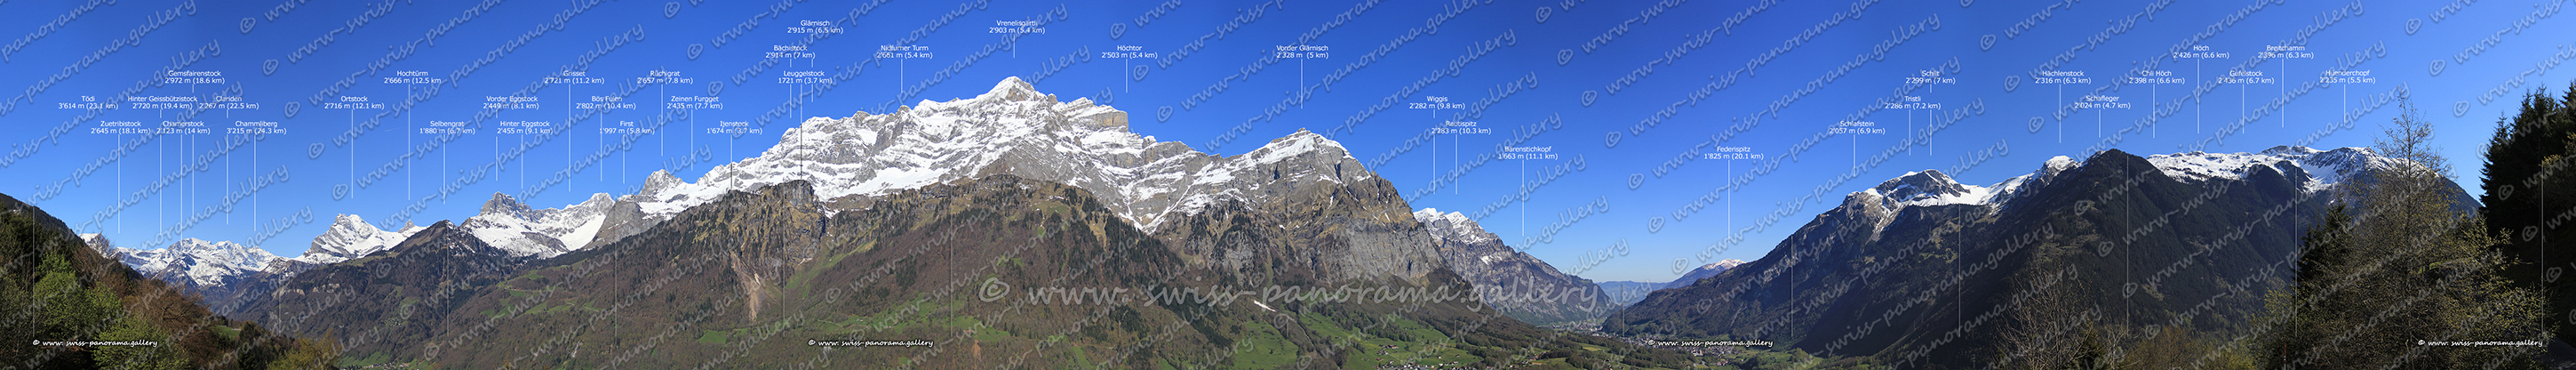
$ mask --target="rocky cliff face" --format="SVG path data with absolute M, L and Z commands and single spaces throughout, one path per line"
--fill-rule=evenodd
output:
M 1340 146 L 1303 129 L 1245 155 L 1226 158 L 1198 188 L 1174 209 L 1152 219 L 1161 226 L 1149 230 L 1158 238 L 1172 241 L 1193 267 L 1221 269 L 1249 276 L 1275 277 L 1273 281 L 1294 283 L 1313 282 L 1321 283 L 1399 279 L 1417 283 L 1433 270 L 1447 266 L 1432 232 L 1421 226 L 1390 182 L 1365 174 Z M 1278 274 L 1274 270 L 1310 272 L 1320 275 Z

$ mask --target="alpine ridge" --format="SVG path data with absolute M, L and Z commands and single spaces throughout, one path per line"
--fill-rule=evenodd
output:
M 1364 168 L 1338 142 L 1301 128 L 1240 156 L 1213 155 L 1126 131 L 1126 113 L 1082 99 L 1064 103 L 1013 77 L 978 97 L 902 107 L 893 113 L 807 119 L 758 156 L 711 168 L 694 183 L 658 170 L 633 195 L 598 194 L 563 208 L 533 208 L 510 194 L 494 194 L 467 220 L 387 232 L 345 215 L 296 262 L 309 266 L 229 305 L 232 312 L 292 332 L 332 337 L 358 356 L 476 368 L 569 362 L 580 349 L 550 347 L 567 343 L 628 343 L 671 358 L 617 359 L 657 367 L 699 364 L 765 365 L 708 343 L 760 343 L 774 335 L 895 335 L 938 339 L 964 328 L 967 349 L 986 345 L 1020 354 L 1053 346 L 1045 334 L 1081 329 L 1085 351 L 1147 343 L 1173 349 L 1138 352 L 1221 357 L 1238 340 L 1289 343 L 1295 356 L 1372 358 L 1325 343 L 1332 338 L 1385 338 L 1408 343 L 1453 338 L 1497 366 L 1519 354 L 1508 349 L 1538 344 L 1570 349 L 1575 341 L 1617 352 L 1654 353 L 1659 364 L 1680 361 L 1679 353 L 1641 348 L 1600 337 L 1548 335 L 1522 321 L 1583 321 L 1615 307 L 1596 285 L 1512 249 L 1459 213 L 1411 208 L 1391 183 Z M 1246 296 L 1251 302 L 1105 306 L 1050 303 L 1036 293 L 1067 284 L 1148 290 L 1169 298 L 1183 286 L 1238 292 L 1306 292 L 1291 296 Z M 648 331 L 703 327 L 697 344 L 663 341 Z M 769 339 L 760 353 L 803 353 L 808 349 Z M 1348 292 L 1390 292 L 1373 297 L 1414 299 L 1406 302 L 1370 301 Z M 939 319 L 963 313 L 983 315 L 982 322 Z M 941 364 L 976 363 L 953 355 Z M 1113 327 L 1083 317 L 1115 319 Z

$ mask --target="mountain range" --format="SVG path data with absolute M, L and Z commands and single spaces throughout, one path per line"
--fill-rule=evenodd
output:
M 1126 131 L 1126 113 L 1082 99 L 1060 101 L 1013 77 L 974 98 L 924 102 L 888 113 L 808 119 L 759 156 L 714 167 L 694 183 L 657 170 L 635 195 L 595 194 L 581 204 L 541 210 L 498 193 L 471 219 L 387 232 L 345 215 L 301 258 L 241 257 L 304 270 L 260 275 L 239 266 L 159 262 L 163 271 L 258 277 L 257 294 L 232 294 L 225 313 L 271 322 L 284 330 L 341 340 L 357 363 L 404 362 L 470 367 L 626 363 L 657 367 L 714 364 L 774 348 L 725 350 L 740 338 L 863 336 L 941 337 L 944 330 L 968 330 L 969 347 L 998 346 L 1023 356 L 1034 351 L 1074 351 L 1072 357 L 1170 364 L 1171 359 L 1263 363 L 1301 358 L 1391 365 L 1427 359 L 1342 349 L 1341 341 L 1466 351 L 1493 365 L 1536 358 L 1525 348 L 1608 348 L 1552 361 L 1674 363 L 1680 355 L 1597 337 L 1549 334 L 1521 322 L 1594 318 L 1615 307 L 1597 286 L 1516 251 L 1459 214 L 1414 208 L 1334 141 L 1301 129 L 1239 156 L 1212 155 Z M 1043 305 L 1046 291 L 997 296 L 1041 305 L 957 302 L 979 280 L 985 287 L 1122 286 L 1161 293 L 1239 291 L 1249 305 L 1185 301 L 1111 307 Z M 576 336 L 584 343 L 641 343 L 631 349 L 678 356 L 582 358 L 583 348 L 549 347 Z M 1228 349 L 1251 343 L 1278 345 L 1262 358 L 1231 358 Z M 1039 333 L 1079 331 L 1091 338 L 1070 349 Z M 697 342 L 662 344 L 672 333 L 693 331 Z M 1352 299 L 1372 290 L 1397 301 Z M 1116 330 L 1102 330 L 1101 314 L 1119 320 Z M 977 317 L 962 323 L 934 317 Z
M 1664 364 L 1673 354 L 1600 338 L 1543 333 L 1524 324 L 1601 319 L 1604 333 L 1643 338 L 1766 340 L 1824 355 L 1870 357 L 1889 363 L 1984 364 L 2028 324 L 1991 314 L 2000 308 L 2120 306 L 2119 316 L 2087 316 L 2124 325 L 2216 332 L 2242 322 L 2262 308 L 2256 295 L 2278 278 L 2297 225 L 2312 223 L 2339 183 L 2370 180 L 2373 171 L 2413 164 L 2358 149 L 2279 147 L 2255 153 L 2188 153 L 2140 157 L 2112 149 L 2086 159 L 2050 158 L 2030 173 L 1983 186 L 1962 184 L 1941 171 L 1910 172 L 1850 195 L 1756 261 L 1723 260 L 1698 267 L 1672 282 L 1597 282 L 1569 275 L 1510 246 L 1461 213 L 1409 207 L 1392 187 L 1328 138 L 1301 129 L 1243 155 L 1219 156 L 1126 131 L 1126 113 L 1082 99 L 1061 101 L 1013 78 L 970 100 L 926 101 L 888 113 L 807 119 L 758 156 L 714 167 L 693 183 L 657 170 L 634 195 L 599 194 L 561 208 L 535 208 L 498 193 L 467 220 L 383 230 L 354 215 L 340 215 L 301 257 L 283 258 L 237 244 L 190 239 L 156 250 L 122 249 L 93 234 L 81 240 L 150 276 L 205 295 L 217 313 L 262 319 L 292 332 L 340 339 L 363 363 L 410 362 L 469 367 L 600 364 L 558 341 L 640 343 L 608 362 L 665 365 L 715 364 L 773 348 L 723 350 L 736 337 L 939 336 L 943 330 L 964 330 L 966 345 L 1121 357 L 1100 362 L 1172 363 L 1139 354 L 1242 363 L 1218 353 L 1251 341 L 1282 344 L 1285 353 L 1387 364 L 1394 359 L 1332 350 L 1338 337 L 1391 346 L 1433 345 L 1423 339 L 1466 340 L 1473 359 L 1535 359 L 1506 344 L 1583 343 L 1617 353 L 1584 361 L 1626 358 Z M 1310 300 L 1246 290 L 1250 306 L 1160 303 L 1088 310 L 1044 304 L 1046 289 L 1068 283 L 1136 287 L 1319 287 L 1451 290 L 1475 299 L 1429 306 Z M 999 308 L 959 300 L 991 288 L 1020 303 Z M 1068 350 L 1033 332 L 1082 332 L 1089 341 Z M 686 361 L 634 357 L 647 351 L 677 351 Z M 663 344 L 667 337 L 692 330 L 697 344 Z M 663 328 L 661 334 L 628 331 L 615 321 Z M 923 326 L 924 314 L 971 318 Z M 1090 323 L 1114 315 L 1114 331 Z M 1380 331 L 1389 325 L 1437 332 Z
M 1824 356 L 1862 357 L 1901 367 L 1993 364 L 2034 341 L 2065 337 L 2065 327 L 2039 324 L 2072 319 L 2150 332 L 2170 328 L 2197 335 L 2226 335 L 2263 311 L 2263 294 L 2288 276 L 2299 236 L 2332 204 L 2344 201 L 2332 190 L 2351 181 L 2370 181 L 2373 172 L 2415 163 L 2380 156 L 2364 148 L 2321 149 L 2277 147 L 2255 153 L 2187 153 L 2141 157 L 2113 149 L 2080 161 L 2062 156 L 2048 159 L 2030 173 L 1985 186 L 1961 184 L 1940 171 L 1911 172 L 1847 196 L 1839 206 L 1816 216 L 1760 259 L 1652 295 L 1605 318 L 1601 329 L 1613 334 L 1657 338 L 1759 340 Z M 2446 188 L 2460 207 L 2476 206 L 2456 185 Z

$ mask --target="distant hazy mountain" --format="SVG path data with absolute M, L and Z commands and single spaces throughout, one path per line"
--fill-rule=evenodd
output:
M 1638 302 L 1654 291 L 1661 289 L 1669 282 L 1606 281 L 1595 283 L 1614 304 L 1621 307 Z
M 1665 282 L 1607 281 L 1596 284 L 1616 306 L 1622 307 L 1639 302 L 1655 291 L 1689 285 L 1692 282 L 1712 276 L 1746 262 L 1738 259 L 1725 259 L 1695 268 L 1673 281 Z
M 1725 259 L 1695 268 L 1675 280 L 1663 284 L 1655 289 L 1667 289 L 1685 286 L 1702 279 L 1713 276 L 1747 262 L 1737 259 Z

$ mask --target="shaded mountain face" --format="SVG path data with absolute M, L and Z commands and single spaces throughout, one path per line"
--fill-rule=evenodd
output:
M 361 258 L 325 265 L 287 277 L 266 294 L 248 296 L 240 303 L 242 316 L 255 317 L 281 331 L 333 337 L 350 347 L 418 342 L 439 323 L 431 318 L 442 317 L 467 298 L 516 271 L 525 259 L 476 239 L 471 232 L 443 220 L 425 228 L 392 247 Z
M 2356 148 L 2321 151 L 2303 148 L 2278 148 L 2260 153 L 2192 153 L 2141 158 L 2114 149 L 2077 163 L 2059 156 L 2032 173 L 1989 186 L 1956 185 L 1934 172 L 1912 173 L 1847 197 L 1842 205 L 1815 217 L 1762 258 L 1677 288 L 1657 292 L 1604 320 L 1604 332 L 1653 337 L 1765 340 L 1823 355 L 1872 356 L 1891 364 L 1969 366 L 1991 361 L 2025 325 L 2011 314 L 2033 312 L 2088 317 L 2097 322 L 2151 331 L 2169 328 L 2205 334 L 2235 331 L 2261 310 L 2261 294 L 2290 273 L 2298 236 L 2333 199 L 2328 190 L 2347 179 L 2364 179 L 2374 166 L 2405 165 Z
M 1443 213 L 1436 209 L 1426 208 L 1413 213 L 1414 218 L 1431 232 L 1439 248 L 1437 253 L 1446 260 L 1446 266 L 1476 287 L 1476 293 L 1486 302 L 1507 315 L 1525 322 L 1542 324 L 1593 319 L 1607 314 L 1623 304 L 1606 293 L 1603 287 L 1590 280 L 1562 273 L 1543 261 L 1503 244 L 1499 238 L 1459 212 Z
M 539 262 L 461 303 L 426 340 L 366 347 L 358 351 L 390 353 L 394 358 L 467 368 L 616 365 L 637 368 L 785 366 L 817 356 L 807 339 L 929 340 L 956 357 L 978 352 L 992 361 L 1041 348 L 1035 340 L 1000 340 L 1018 333 L 1054 333 L 1103 307 L 1020 306 L 1008 312 L 980 298 L 982 279 L 1081 286 L 1138 286 L 1179 275 L 1184 270 L 1176 255 L 1127 225 L 1077 188 L 1005 176 L 860 199 L 857 208 L 826 208 L 807 182 L 795 181 L 727 195 L 689 209 L 633 237 Z M 918 351 L 886 352 L 862 348 L 855 363 L 887 366 Z M 1134 307 L 1129 313 L 1167 318 L 1172 313 L 1153 307 Z M 964 366 L 971 358 L 947 357 L 935 362 Z

